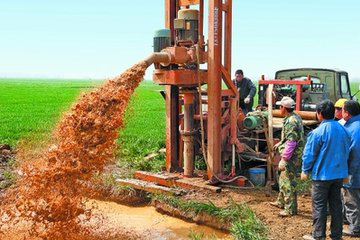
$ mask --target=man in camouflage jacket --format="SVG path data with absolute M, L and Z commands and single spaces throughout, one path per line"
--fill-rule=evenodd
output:
M 278 150 L 281 156 L 281 160 L 278 167 L 279 171 L 281 171 L 279 178 L 279 185 L 280 191 L 276 202 L 270 204 L 283 209 L 280 213 L 281 216 L 285 217 L 297 214 L 297 206 L 296 179 L 296 174 L 301 171 L 301 159 L 304 146 L 304 131 L 301 117 L 294 112 L 295 103 L 293 99 L 289 97 L 285 97 L 276 104 L 280 104 L 280 109 L 284 117 L 281 139 L 279 143 L 274 146 L 274 151 Z

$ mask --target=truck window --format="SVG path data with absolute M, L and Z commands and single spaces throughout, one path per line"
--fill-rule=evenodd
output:
M 307 80 L 307 76 L 303 76 L 299 77 L 295 77 L 291 78 L 291 80 L 300 81 L 305 81 Z M 311 77 L 311 81 L 313 81 L 313 83 L 320 83 L 320 79 L 316 77 Z
M 343 74 L 342 73 L 340 77 L 341 87 L 341 93 L 342 97 L 347 97 L 351 96 L 349 94 L 349 88 L 347 78 L 347 76 Z

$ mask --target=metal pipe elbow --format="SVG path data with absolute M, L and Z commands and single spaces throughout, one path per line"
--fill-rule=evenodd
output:
M 151 55 L 144 59 L 144 61 L 148 67 L 154 63 L 159 63 L 164 66 L 168 66 L 171 62 L 171 55 L 169 53 L 165 52 L 158 52 L 156 53 L 152 53 Z

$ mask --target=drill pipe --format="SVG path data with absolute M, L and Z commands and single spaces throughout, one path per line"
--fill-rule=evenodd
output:
M 316 112 L 304 111 L 295 111 L 295 113 L 296 113 L 304 120 L 318 120 L 316 116 Z M 273 110 L 272 112 L 274 117 L 284 117 L 281 114 L 280 110 Z

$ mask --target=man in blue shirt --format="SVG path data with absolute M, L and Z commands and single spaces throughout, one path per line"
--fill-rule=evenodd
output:
M 303 161 L 301 179 L 306 180 L 311 173 L 312 180 L 312 199 L 313 221 L 313 230 L 312 235 L 305 235 L 303 239 L 326 239 L 327 204 L 329 203 L 331 216 L 331 239 L 336 240 L 340 240 L 342 237 L 343 223 L 341 195 L 341 189 L 344 179 L 348 177 L 348 163 L 350 143 L 351 142 L 350 135 L 346 129 L 334 120 L 335 106 L 330 100 L 324 100 L 317 105 L 316 109 L 318 118 L 321 123 L 318 127 L 309 134 L 302 158 Z
M 346 219 L 349 223 L 349 230 L 343 230 L 343 235 L 347 236 L 360 237 L 360 104 L 355 101 L 351 100 L 346 102 L 343 108 L 343 117 L 346 122 L 344 127 L 350 132 L 351 138 L 350 155 L 348 163 L 349 165 L 349 182 L 344 185 L 343 191 L 344 211 Z

